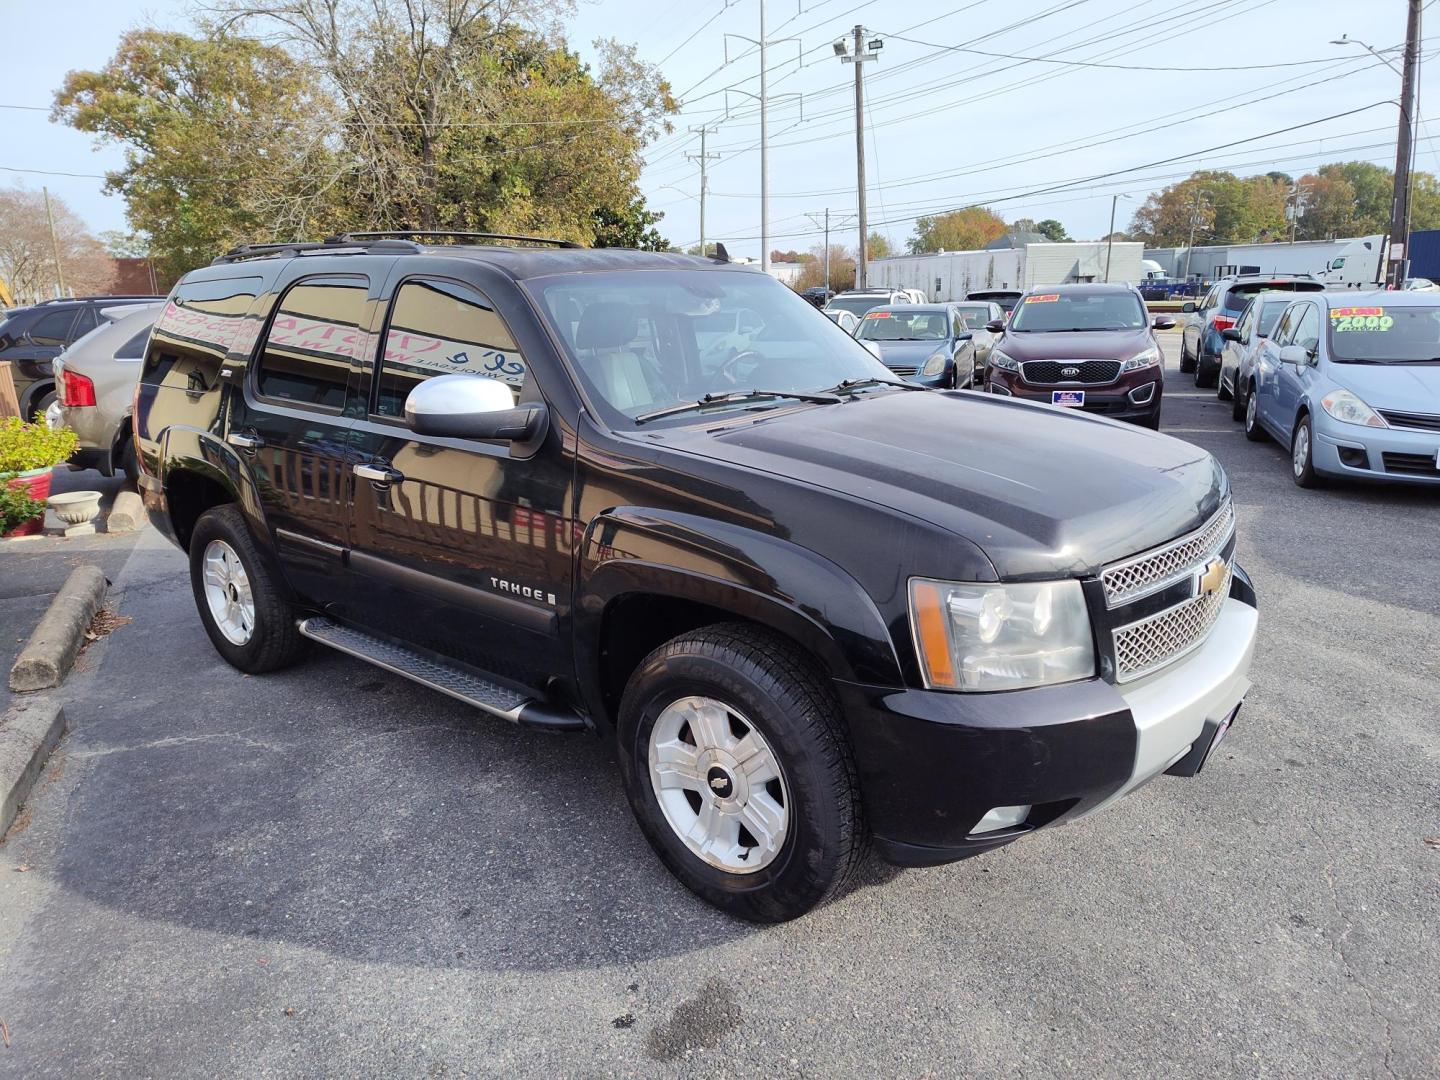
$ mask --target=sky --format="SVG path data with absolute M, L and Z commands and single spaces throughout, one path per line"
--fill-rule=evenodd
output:
M 1201 168 L 1300 175 L 1328 161 L 1362 159 L 1393 167 L 1398 75 L 1362 48 L 1329 43 L 1345 34 L 1385 52 L 1398 67 L 1406 0 L 935 0 L 922 4 L 835 0 L 591 0 L 567 21 L 566 36 L 584 57 L 601 35 L 638 45 L 641 58 L 660 67 L 683 106 L 672 131 L 648 147 L 641 187 L 667 238 L 681 247 L 699 240 L 698 133 L 705 126 L 710 161 L 706 240 L 724 240 L 731 255 L 760 255 L 762 228 L 758 50 L 762 2 L 768 26 L 770 249 L 809 249 L 823 240 L 817 220 L 828 206 L 835 226 L 831 242 L 854 245 L 856 200 L 854 69 L 837 58 L 831 45 L 860 23 L 884 45 L 865 67 L 868 215 L 872 227 L 902 249 L 917 216 L 979 202 L 1005 217 L 1058 218 L 1077 239 L 1107 233 L 1114 195 L 1120 229 L 1148 194 Z M 187 0 L 158 0 L 134 5 L 115 0 L 0 0 L 0 23 L 11 46 L 0 69 L 0 185 L 47 186 L 97 231 L 125 229 L 123 200 L 104 194 L 99 174 L 120 164 L 121 152 L 48 120 L 48 105 L 68 70 L 103 66 L 124 30 L 141 24 L 187 29 L 194 6 Z M 1419 133 L 1416 168 L 1440 172 L 1440 146 L 1426 122 Z M 1440 22 L 1424 45 L 1440 44 Z M 1426 117 L 1423 75 L 1420 116 Z

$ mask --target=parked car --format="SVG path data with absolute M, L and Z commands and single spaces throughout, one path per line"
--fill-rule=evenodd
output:
M 100 311 L 137 303 L 157 303 L 165 298 L 156 296 L 102 296 L 51 300 L 29 307 L 14 310 L 0 324 L 0 361 L 9 360 L 22 414 L 26 418 L 45 413 L 57 396 L 52 363 L 62 350 L 98 326 L 101 320 Z
M 801 293 L 802 297 L 815 306 L 823 309 L 830 299 L 835 295 L 834 291 L 824 287 L 817 286 L 807 288 Z
M 1420 277 L 1405 278 L 1402 284 L 1402 289 L 1406 291 L 1440 291 L 1440 285 L 1428 278 Z
M 955 308 L 971 333 L 976 352 L 977 381 L 983 381 L 983 373 L 988 364 L 991 350 L 996 340 L 996 335 L 987 328 L 988 324 L 998 321 L 1003 322 L 1006 317 L 1005 309 L 994 301 L 978 302 L 956 302 Z
M 851 290 L 839 293 L 830 300 L 824 310 L 847 310 L 859 320 L 867 311 L 877 307 L 911 303 L 910 298 L 903 292 L 887 290 Z
M 860 320 L 848 310 L 840 309 L 825 309 L 823 314 L 847 332 L 853 336 L 860 324 Z
M 855 337 L 875 354 L 893 373 L 918 385 L 943 388 L 969 388 L 973 386 L 977 368 L 972 334 L 954 304 L 910 305 L 877 308 L 865 313 Z
M 1233 327 L 1250 297 L 1265 291 L 1319 292 L 1325 286 L 1309 275 L 1282 275 L 1232 275 L 1216 279 L 1200 302 L 1185 301 L 1181 310 L 1186 316 L 1182 330 L 1180 372 L 1194 374 L 1195 384 L 1201 387 L 1214 387 L 1218 378 L 1223 330 Z
M 1440 485 L 1440 299 L 1422 292 L 1378 291 L 1367 293 L 1321 293 L 1291 302 L 1258 353 L 1252 380 L 1246 391 L 1245 432 L 1257 442 L 1269 435 L 1291 450 L 1292 479 L 1302 487 L 1317 487 L 1334 478 Z
M 812 315 L 793 292 L 759 270 L 670 253 L 580 249 L 562 242 L 436 245 L 371 235 L 237 250 L 181 279 L 151 336 L 135 402 L 142 496 L 155 524 L 186 552 L 199 618 L 219 654 L 241 671 L 260 674 L 300 660 L 307 639 L 348 653 L 527 728 L 596 733 L 614 742 L 620 778 L 640 827 L 660 858 L 696 895 L 737 916 L 765 922 L 796 917 L 837 892 L 871 847 L 898 865 L 932 865 L 974 855 L 1093 812 L 1161 773 L 1194 776 L 1226 734 L 1247 690 L 1257 623 L 1255 591 L 1236 561 L 1235 517 L 1226 473 L 1208 453 L 1177 440 L 995 395 L 934 393 L 897 380 L 857 342 Z M 757 312 L 766 325 L 742 371 L 696 371 L 695 319 L 740 309 Z
M 160 303 L 101 309 L 102 324 L 66 349 L 53 363 L 59 394 L 47 417 L 54 426 L 64 426 L 78 434 L 80 447 L 69 463 L 72 469 L 96 469 L 108 477 L 122 471 L 133 483 L 138 473 L 131 430 L 131 413 L 137 379 L 151 327 L 165 305 Z
M 985 388 L 992 393 L 1080 409 L 1159 429 L 1163 395 L 1163 351 L 1153 331 L 1172 328 L 1175 322 L 1166 315 L 1151 319 L 1136 288 L 1122 283 L 1087 283 L 1045 287 L 1025 293 L 1008 322 L 993 321 L 987 329 L 1002 336 L 991 350 Z
M 1222 346 L 1220 371 L 1217 380 L 1217 395 L 1219 399 L 1232 401 L 1232 417 L 1238 421 L 1243 420 L 1245 407 L 1244 394 L 1240 388 L 1247 386 L 1259 347 L 1270 334 L 1284 310 L 1294 299 L 1294 292 L 1264 292 L 1255 295 L 1248 301 L 1235 326 L 1221 331 Z
M 985 301 L 997 303 L 1003 310 L 1007 318 L 1011 314 L 1021 298 L 1024 294 L 1024 290 L 1018 289 L 987 289 L 968 292 L 966 301 Z
M 901 289 L 900 291 L 904 293 L 913 304 L 925 304 L 930 303 L 929 297 L 920 289 Z

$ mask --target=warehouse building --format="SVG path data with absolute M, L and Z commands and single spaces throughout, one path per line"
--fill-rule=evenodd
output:
M 1141 277 L 1142 244 L 1137 242 L 1072 242 L 1058 243 L 1030 238 L 1039 234 L 1015 234 L 999 239 L 984 250 L 928 253 L 872 260 L 867 263 L 867 285 L 872 288 L 919 289 L 933 302 L 964 300 L 971 292 L 988 289 L 1026 289 L 1032 286 L 1108 280 L 1137 282 Z

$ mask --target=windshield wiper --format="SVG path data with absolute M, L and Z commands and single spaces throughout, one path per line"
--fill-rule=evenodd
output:
M 667 407 L 634 417 L 636 425 L 669 416 L 677 415 L 714 405 L 787 398 L 801 401 L 825 404 L 840 403 L 842 399 L 830 392 L 780 391 L 754 389 L 716 394 L 708 394 L 694 401 Z
M 876 386 L 886 386 L 910 390 L 928 390 L 928 387 L 909 382 L 878 377 L 865 377 L 854 379 L 846 379 L 835 385 L 819 392 L 832 394 L 845 393 L 852 393 L 858 389 Z

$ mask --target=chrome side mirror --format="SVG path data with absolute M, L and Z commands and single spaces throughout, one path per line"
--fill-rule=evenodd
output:
M 512 387 L 493 378 L 464 374 L 434 376 L 417 385 L 407 397 L 404 408 L 405 420 L 408 427 L 417 434 L 445 437 L 516 441 L 529 439 L 541 431 L 547 418 L 545 406 L 539 402 L 515 406 Z

